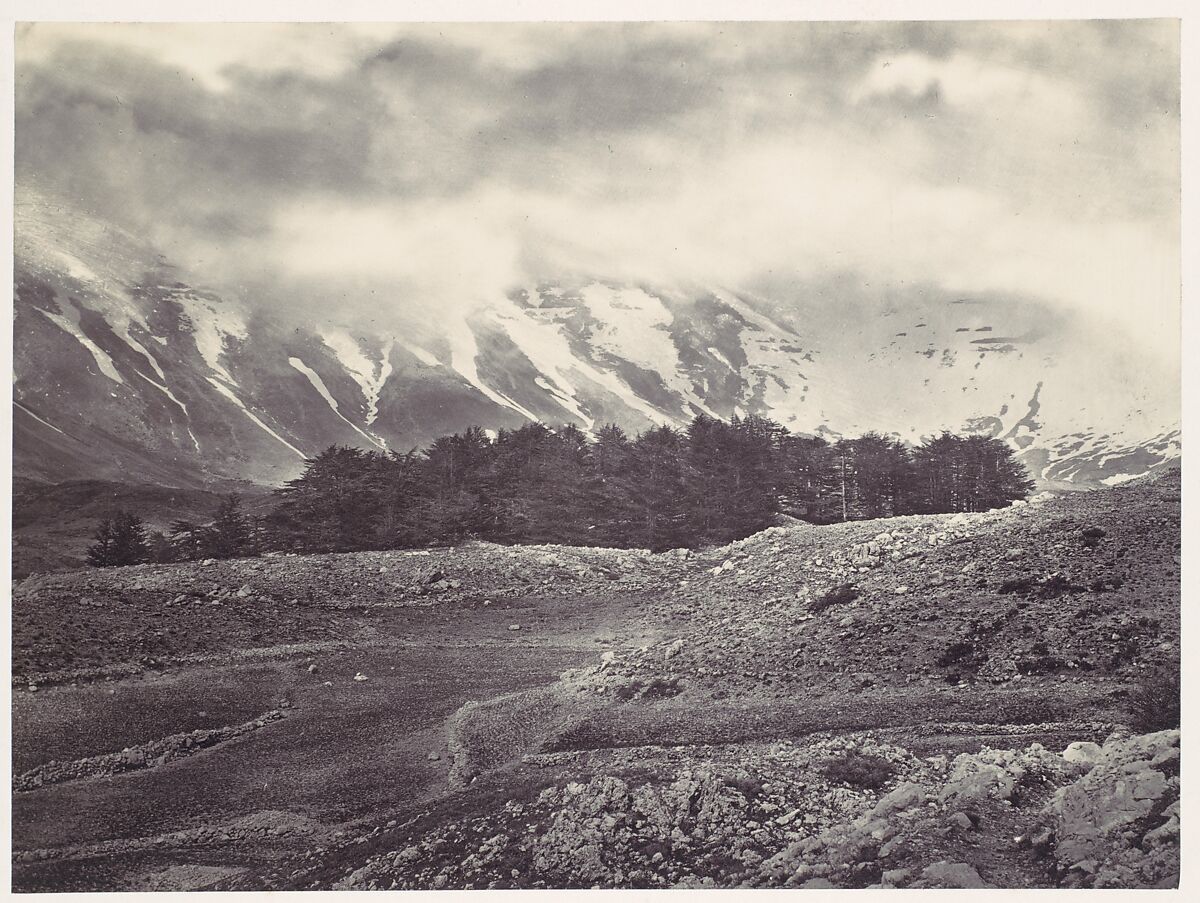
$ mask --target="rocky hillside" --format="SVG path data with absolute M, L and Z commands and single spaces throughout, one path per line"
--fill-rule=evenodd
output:
M 445 721 L 430 756 L 442 788 L 427 796 L 394 801 L 335 831 L 328 823 L 281 858 L 230 848 L 241 863 L 212 886 L 313 888 L 776 886 L 905 887 L 1173 886 L 1179 869 L 1178 732 L 1168 730 L 1170 688 L 1145 705 L 1145 693 L 1179 665 L 1179 470 L 1170 468 L 1154 478 L 982 514 L 922 516 L 833 526 L 777 528 L 703 554 L 477 545 L 429 551 L 293 557 L 45 575 L 23 581 L 13 597 L 14 687 L 20 701 L 102 680 L 123 681 L 265 656 L 300 669 L 290 682 L 314 687 L 282 717 L 277 695 L 218 731 L 186 725 L 152 735 L 115 760 L 101 750 L 27 772 L 28 782 L 64 774 L 74 782 L 21 794 L 87 792 L 90 769 L 125 770 L 138 750 L 165 757 L 155 773 L 253 749 L 238 731 L 268 738 L 332 695 L 355 711 L 372 698 L 372 718 L 400 719 L 374 691 L 380 661 L 399 660 L 410 645 L 479 650 L 496 666 L 526 648 L 547 656 L 569 644 L 585 662 L 548 684 L 475 697 Z M 178 832 L 164 836 L 165 849 L 223 848 Z M 23 852 L 23 863 L 102 855 L 92 852 Z M 159 842 L 148 838 L 103 854 L 125 856 Z M 29 887 L 57 886 L 43 864 Z
M 14 436 L 17 474 L 52 481 L 68 478 L 139 479 L 174 486 L 198 486 L 218 477 L 276 483 L 296 474 L 304 457 L 335 443 L 405 451 L 474 424 L 497 430 L 537 420 L 574 424 L 586 431 L 613 421 L 634 432 L 657 424 L 683 424 L 696 415 L 766 414 L 795 431 L 837 436 L 880 430 L 915 443 L 946 428 L 1003 437 L 1022 453 L 1034 477 L 1047 487 L 1078 488 L 1121 482 L 1179 455 L 1178 368 L 1137 357 L 1123 342 L 1037 305 L 1002 297 L 959 298 L 918 292 L 886 303 L 851 285 L 831 297 L 799 288 L 770 297 L 714 286 L 631 286 L 597 279 L 549 277 L 431 323 L 404 321 L 402 303 L 376 323 L 341 322 L 333 305 L 319 317 L 289 323 L 238 286 L 210 287 L 212 274 L 163 258 L 143 241 L 89 214 L 25 194 L 16 219 Z
M 315 857 L 319 864 L 294 875 L 353 888 L 597 886 L 1169 887 L 1179 880 L 1179 731 L 1130 735 L 1130 692 L 1148 670 L 1179 667 L 1177 473 L 1153 483 L 975 516 L 914 518 L 833 528 L 772 530 L 680 567 L 668 637 L 656 645 L 605 658 L 593 672 L 573 678 L 575 715 L 541 737 L 526 728 L 527 751 L 519 766 L 495 773 L 471 767 L 480 746 L 496 746 L 506 720 L 553 710 L 543 698 L 497 701 L 454 727 L 468 790 L 400 826 L 377 829 L 359 848 L 343 846 Z

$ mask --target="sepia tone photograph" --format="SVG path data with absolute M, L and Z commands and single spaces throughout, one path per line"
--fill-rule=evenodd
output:
M 607 889 L 1180 889 L 1181 662 L 1181 23 L 1179 19 L 909 20 L 897 19 L 361 22 L 16 22 L 14 31 L 11 481 L 11 890 L 17 893 Z

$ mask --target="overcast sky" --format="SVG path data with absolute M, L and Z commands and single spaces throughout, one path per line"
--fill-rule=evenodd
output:
M 367 25 L 34 25 L 18 30 L 16 132 L 17 197 L 34 192 L 96 212 L 143 236 L 214 284 L 241 284 L 250 303 L 309 311 L 337 299 L 351 318 L 375 308 L 419 314 L 467 308 L 530 279 L 580 273 L 622 280 L 743 287 L 847 276 L 873 286 L 924 283 L 955 292 L 1012 292 L 1117 323 L 1135 340 L 1172 356 L 1178 337 L 1179 197 L 1178 33 L 1174 21 L 1092 23 L 913 24 Z

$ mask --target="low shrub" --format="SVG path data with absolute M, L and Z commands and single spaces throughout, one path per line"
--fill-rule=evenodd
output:
M 1038 675 L 1054 673 L 1064 669 L 1068 666 L 1062 659 L 1052 655 L 1038 655 L 1033 657 L 1021 659 L 1016 662 L 1016 670 L 1023 675 Z
M 966 641 L 956 641 L 949 644 L 937 658 L 936 663 L 943 668 L 953 664 L 970 660 L 976 656 L 976 648 L 973 643 Z
M 615 692 L 616 698 L 624 703 L 639 698 L 644 699 L 667 698 L 676 696 L 683 692 L 680 677 L 666 678 L 656 677 L 647 684 L 639 680 L 634 680 L 617 688 Z
M 727 785 L 736 789 L 744 795 L 748 800 L 752 800 L 758 797 L 762 793 L 763 782 L 755 777 L 749 776 L 738 776 L 726 780 Z
M 676 696 L 683 692 L 680 679 L 676 677 L 671 679 L 656 678 L 651 681 L 642 692 L 642 698 L 668 698 Z
M 1131 695 L 1129 702 L 1130 726 L 1140 734 L 1181 727 L 1181 682 L 1178 668 L 1158 668 L 1146 674 Z
M 617 699 L 624 702 L 633 699 L 644 686 L 641 680 L 636 680 L 618 687 L 615 693 Z
M 843 784 L 864 789 L 879 789 L 895 776 L 896 768 L 892 763 L 882 757 L 851 751 L 827 765 L 825 769 L 825 776 L 830 782 Z

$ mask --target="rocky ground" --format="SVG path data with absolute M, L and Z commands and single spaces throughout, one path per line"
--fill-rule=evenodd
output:
M 167 566 L 153 565 L 35 575 L 20 583 L 13 596 L 13 682 L 18 685 L 60 683 L 100 674 L 128 673 L 240 650 L 343 641 L 371 626 L 370 615 L 385 610 L 509 609 L 530 599 L 581 596 L 599 600 L 659 587 L 677 572 L 683 559 L 638 551 L 528 546 L 517 548 L 477 543 L 445 549 L 303 556 L 291 554 L 222 561 L 211 560 Z
M 998 512 L 773 529 L 717 550 L 659 555 L 628 551 L 472 544 L 455 549 L 263 559 L 55 574 L 28 578 L 14 593 L 14 882 L 21 889 L 805 886 L 871 887 L 1171 886 L 1179 875 L 1178 734 L 1137 715 L 1139 693 L 1179 665 L 1180 488 L 1178 469 L 1113 489 L 1038 500 Z
M 369 835 L 374 852 L 358 867 L 339 876 L 332 886 L 345 889 L 576 887 L 997 887 L 1174 887 L 1179 877 L 1179 731 L 1137 736 L 1115 734 L 1103 744 L 1072 743 L 1060 755 L 1036 743 L 1024 748 L 921 758 L 894 744 L 857 733 L 756 746 L 629 753 L 528 756 L 525 767 L 592 774 L 582 780 L 555 781 L 537 792 L 508 799 L 485 815 L 433 820 L 427 817 Z M 311 887 L 323 887 L 335 876 L 317 865 Z M 878 773 L 878 785 L 852 769 L 857 761 Z

